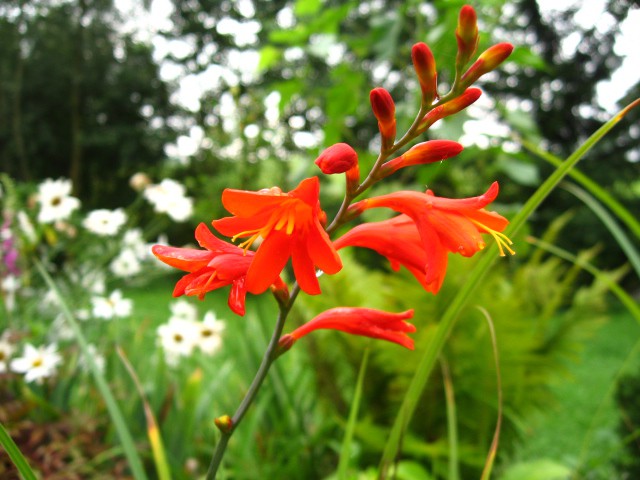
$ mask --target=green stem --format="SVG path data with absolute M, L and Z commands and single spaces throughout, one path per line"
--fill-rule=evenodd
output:
M 36 480 L 37 478 L 26 459 L 13 440 L 2 424 L 0 424 L 0 445 L 2 445 L 4 449 L 24 480 Z
M 284 305 L 280 304 L 280 310 L 275 328 L 258 370 L 244 398 L 231 419 L 231 423 L 230 428 L 226 431 L 221 431 L 222 435 L 216 446 L 205 480 L 212 480 L 216 478 L 217 472 L 220 466 L 229 441 L 233 433 L 243 419 L 249 408 L 253 402 L 271 366 L 277 357 L 276 353 L 278 345 L 287 317 L 300 290 L 299 286 L 296 283 L 293 288 L 288 302 Z

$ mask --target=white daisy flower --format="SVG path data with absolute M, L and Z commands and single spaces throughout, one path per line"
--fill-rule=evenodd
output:
M 164 213 L 168 215 L 173 219 L 177 221 L 185 221 L 193 214 L 193 199 L 185 196 L 186 191 L 184 186 L 178 182 L 172 179 L 164 179 L 158 184 L 154 184 L 147 187 L 144 191 L 145 198 L 153 205 L 154 209 L 157 213 Z
M 79 208 L 81 202 L 77 198 L 70 196 L 72 187 L 71 181 L 67 179 L 60 179 L 56 180 L 50 179 L 45 179 L 38 187 L 38 192 L 37 197 L 40 204 L 40 210 L 38 216 L 38 222 L 43 223 L 53 223 L 57 221 L 68 219 L 75 210 Z
M 122 294 L 120 290 L 115 290 L 107 297 L 98 296 L 90 298 L 93 306 L 92 313 L 95 318 L 101 318 L 107 320 L 115 318 L 120 318 L 130 316 L 131 314 L 133 304 L 131 300 L 123 298 Z
M 159 343 L 163 349 L 165 354 L 165 361 L 170 365 L 175 366 L 180 357 L 191 355 L 199 340 L 200 333 L 195 322 L 172 318 L 169 322 L 158 327 L 157 331 Z
M 142 266 L 138 257 L 133 250 L 127 248 L 121 251 L 110 263 L 110 269 L 117 277 L 124 278 L 131 277 L 141 272 Z
M 127 221 L 127 217 L 123 209 L 110 210 L 106 209 L 99 209 L 90 212 L 83 222 L 83 226 L 90 231 L 101 236 L 114 236 L 118 231 Z
M 198 313 L 197 308 L 194 304 L 190 302 L 185 299 L 180 299 L 175 301 L 170 304 L 171 316 L 170 321 L 174 320 L 181 321 L 195 322 L 198 318 Z
M 34 382 L 41 383 L 44 379 L 55 375 L 58 366 L 62 360 L 61 356 L 57 352 L 57 347 L 54 343 L 47 346 L 41 346 L 37 348 L 30 344 L 26 344 L 24 349 L 23 356 L 13 359 L 10 364 L 10 368 L 13 372 L 24 374 L 25 381 L 29 383 Z
M 0 373 L 4 373 L 8 371 L 9 360 L 13 355 L 15 351 L 14 345 L 5 338 L 0 338 Z
M 225 325 L 223 321 L 217 319 L 213 312 L 210 311 L 205 314 L 203 321 L 197 323 L 199 334 L 199 339 L 198 346 L 206 355 L 211 355 L 218 351 L 222 344 L 222 339 L 221 335 L 225 328 Z
M 140 228 L 133 228 L 126 231 L 123 237 L 122 242 L 123 246 L 127 249 L 132 251 L 138 259 L 142 260 L 148 258 L 149 254 L 147 244 L 144 239 L 142 231 Z

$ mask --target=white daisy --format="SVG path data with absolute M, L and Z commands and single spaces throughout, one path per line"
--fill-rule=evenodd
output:
M 104 372 L 106 362 L 104 356 L 98 352 L 96 346 L 92 344 L 88 344 L 88 353 L 92 358 L 97 367 L 100 372 Z M 86 356 L 81 351 L 78 361 L 78 366 L 83 370 L 89 372 L 90 370 L 89 366 L 89 362 Z
M 38 222 L 43 223 L 52 223 L 61 220 L 65 220 L 69 218 L 73 211 L 79 208 L 81 202 L 77 198 L 70 196 L 72 187 L 71 181 L 67 179 L 60 179 L 56 180 L 50 179 L 45 179 L 38 187 L 38 192 L 37 197 L 40 204 L 40 210 L 38 216 Z
M 133 305 L 131 299 L 124 299 L 120 290 L 115 290 L 107 297 L 98 296 L 90 298 L 93 306 L 92 313 L 95 318 L 101 318 L 107 320 L 115 318 L 120 318 L 129 316 L 131 313 Z
M 57 353 L 57 347 L 54 343 L 47 346 L 41 346 L 37 348 L 30 344 L 26 344 L 24 349 L 23 356 L 13 359 L 10 364 L 10 369 L 16 373 L 22 373 L 26 382 L 34 382 L 41 383 L 43 379 L 53 376 L 56 372 L 57 367 L 62 360 L 61 356 Z
M 164 351 L 167 364 L 175 366 L 180 357 L 191 355 L 199 340 L 200 333 L 195 322 L 173 318 L 167 323 L 159 326 L 157 330 L 159 343 Z
M 114 236 L 118 231 L 127 221 L 127 217 L 123 209 L 110 210 L 106 209 L 99 209 L 90 212 L 83 222 L 83 226 L 90 231 L 101 236 Z
M 171 311 L 171 317 L 169 321 L 173 320 L 193 322 L 197 321 L 198 317 L 198 313 L 197 308 L 194 304 L 190 302 L 185 299 L 180 299 L 171 303 L 169 307 Z
M 110 263 L 110 269 L 117 277 L 124 278 L 133 276 L 137 274 L 142 270 L 142 266 L 138 257 L 133 250 L 128 248 L 121 251 Z
M 217 319 L 213 312 L 210 311 L 206 313 L 202 322 L 197 322 L 199 333 L 199 339 L 198 346 L 206 355 L 211 355 L 218 351 L 222 344 L 222 339 L 221 335 L 225 328 L 225 325 L 223 321 Z
M 154 210 L 158 213 L 165 213 L 173 219 L 177 221 L 185 221 L 193 214 L 193 199 L 185 196 L 185 187 L 178 182 L 172 179 L 164 179 L 158 184 L 149 185 L 144 191 L 145 198 L 154 206 Z
M 132 251 L 138 259 L 142 260 L 148 257 L 148 253 L 149 255 L 147 244 L 144 239 L 142 231 L 140 228 L 133 228 L 126 231 L 123 236 L 122 241 L 123 247 L 127 249 Z

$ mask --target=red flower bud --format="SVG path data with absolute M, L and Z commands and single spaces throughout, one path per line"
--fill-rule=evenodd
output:
M 321 170 L 324 174 L 335 174 L 344 173 L 351 169 L 358 164 L 358 156 L 356 152 L 352 147 L 345 143 L 337 143 L 325 149 L 315 161 L 315 163 Z
M 427 164 L 447 159 L 458 154 L 463 150 L 463 146 L 455 141 L 443 140 L 433 140 L 417 144 L 401 156 L 383 164 L 380 170 L 380 176 L 384 177 L 393 173 L 401 168 L 414 165 Z
M 483 75 L 493 70 L 506 60 L 512 52 L 514 47 L 509 43 L 500 43 L 495 45 L 494 45 L 482 53 L 479 57 L 463 75 L 461 78 L 461 85 L 464 87 L 471 85 Z
M 392 146 L 396 136 L 395 103 L 388 91 L 383 88 L 379 87 L 374 89 L 370 93 L 370 101 L 375 116 L 378 121 L 379 128 L 382 138 L 383 149 Z
M 428 112 L 422 120 L 418 131 L 421 132 L 429 128 L 435 122 L 445 117 L 455 114 L 472 104 L 481 96 L 482 92 L 479 88 L 468 88 L 460 95 L 452 100 L 441 105 Z
M 289 348 L 293 343 L 292 339 L 297 340 L 311 332 L 320 329 L 330 329 L 339 330 L 351 334 L 386 340 L 400 345 L 412 350 L 414 349 L 414 341 L 406 334 L 416 332 L 415 326 L 404 321 L 413 317 L 413 309 L 398 313 L 392 313 L 368 308 L 348 307 L 338 307 L 323 312 L 310 321 L 280 339 L 279 348 Z
M 458 45 L 458 50 L 456 62 L 457 68 L 461 68 L 466 65 L 475 52 L 478 44 L 478 39 L 477 14 L 471 5 L 464 5 L 460 11 L 458 25 L 455 33 Z
M 423 101 L 423 105 L 430 105 L 437 96 L 437 76 L 435 60 L 431 51 L 425 43 L 416 43 L 412 48 L 411 52 L 413 64 L 421 86 Z

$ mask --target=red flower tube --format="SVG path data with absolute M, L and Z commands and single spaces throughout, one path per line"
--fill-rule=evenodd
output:
M 325 311 L 289 334 L 282 336 L 279 342 L 280 353 L 286 351 L 300 338 L 316 330 L 323 329 L 330 329 L 342 331 L 351 334 L 386 340 L 400 345 L 412 350 L 414 349 L 414 341 L 406 334 L 416 332 L 415 326 L 404 321 L 413 317 L 414 311 L 410 310 L 399 313 L 392 313 L 368 308 L 348 307 L 339 307 Z

